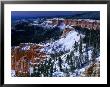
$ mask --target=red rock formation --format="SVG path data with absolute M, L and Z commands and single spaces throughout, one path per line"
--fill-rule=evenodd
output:
M 61 37 L 66 37 L 66 36 L 69 32 L 73 30 L 74 29 L 67 29 L 69 28 L 65 29 L 64 30 Z
M 24 44 L 22 45 L 21 45 L 17 47 L 16 46 L 13 50 L 12 48 L 11 64 L 11 69 L 14 70 L 15 70 L 16 76 L 29 76 L 29 67 L 32 66 L 33 66 L 33 67 L 37 65 L 37 63 L 41 63 L 39 62 L 43 60 L 46 58 L 46 53 L 42 52 L 40 52 L 40 49 L 44 46 L 42 46 L 35 44 L 31 44 L 33 45 L 29 44 L 30 48 L 29 50 L 21 50 L 25 44 Z M 31 61 L 31 65 L 30 63 Z

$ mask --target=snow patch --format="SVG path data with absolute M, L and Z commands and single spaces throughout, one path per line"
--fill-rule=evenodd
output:
M 11 76 L 14 77 L 16 76 L 15 71 L 16 70 L 11 70 Z
M 71 50 L 74 45 L 75 42 L 79 42 L 80 38 L 81 37 L 79 36 L 84 37 L 84 35 L 80 34 L 77 32 L 73 30 L 74 31 L 70 31 L 67 35 L 66 38 L 61 38 L 58 40 L 52 43 L 49 43 L 45 44 L 43 49 L 41 50 L 43 51 L 47 53 L 47 54 L 51 54 L 52 52 L 52 54 L 56 52 L 65 51 Z

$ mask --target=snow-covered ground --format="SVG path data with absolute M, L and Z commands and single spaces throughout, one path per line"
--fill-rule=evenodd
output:
M 14 77 L 16 76 L 15 71 L 16 70 L 11 70 L 11 76 Z
M 71 31 L 67 34 L 65 38 L 61 38 L 58 40 L 54 42 L 45 44 L 43 49 L 41 50 L 47 53 L 48 54 L 52 54 L 62 52 L 60 51 L 66 52 L 66 53 L 60 56 L 62 61 L 61 66 L 64 71 L 69 70 L 70 70 L 71 67 L 72 66 L 67 63 L 67 56 L 68 54 L 69 56 L 74 49 L 73 48 L 74 44 L 75 46 L 75 42 L 79 42 L 77 43 L 80 44 L 80 39 L 85 37 L 85 35 L 81 34 L 80 34 L 74 30 L 72 31 Z M 86 44 L 82 44 L 83 58 L 81 59 L 79 59 L 80 58 L 80 54 L 78 50 L 77 52 L 74 51 L 74 56 L 78 58 L 77 59 L 76 59 L 73 57 L 72 59 L 74 63 L 73 65 L 76 67 L 79 65 L 76 63 L 80 63 L 81 61 L 80 67 L 79 69 L 75 69 L 75 70 L 71 72 L 71 70 L 68 74 L 68 76 L 72 76 L 72 77 L 76 76 L 80 76 L 82 75 L 83 77 L 82 72 L 84 72 L 87 67 L 89 67 L 89 66 L 88 64 L 81 68 L 81 64 L 88 62 L 91 60 L 92 60 L 92 49 L 91 49 L 87 51 L 89 52 L 85 52 L 85 48 Z M 67 76 L 67 73 L 61 71 L 59 65 L 59 61 L 57 57 L 56 59 L 58 60 L 54 61 L 53 69 L 54 68 L 56 69 L 54 73 L 53 71 L 53 76 L 56 77 L 63 77 Z M 87 55 L 86 53 L 88 53 L 88 58 L 89 59 L 85 59 L 85 55 L 86 57 Z M 79 61 L 80 60 L 80 62 L 77 62 L 77 60 Z
M 74 48 L 76 41 L 79 46 L 80 44 L 81 42 L 80 41 L 86 36 L 82 34 L 79 34 L 77 31 L 73 30 L 71 31 L 65 36 L 67 37 L 62 37 L 58 40 L 44 44 L 42 45 L 45 47 L 40 50 L 41 51 L 45 52 L 48 56 L 46 60 L 49 61 L 50 57 L 52 60 L 53 66 L 53 71 L 52 76 L 55 77 L 67 77 L 84 76 L 83 72 L 85 72 L 85 71 L 89 66 L 90 68 L 91 63 L 90 61 L 92 60 L 92 51 L 94 50 L 90 49 L 86 51 L 86 44 L 84 43 L 81 44 L 82 46 L 82 55 L 80 52 L 80 48 L 78 45 L 77 49 L 79 50 L 75 51 L 75 46 Z M 51 54 L 55 55 L 56 54 L 60 54 L 58 53 L 62 52 L 64 53 L 60 55 L 55 57 L 55 59 L 52 59 L 51 55 Z M 30 49 L 30 47 L 28 46 L 24 47 L 23 46 L 22 50 Z M 33 69 L 31 66 L 30 70 L 30 74 L 33 73 Z M 15 76 L 15 71 L 12 70 L 12 76 Z M 97 59 L 99 62 L 99 57 Z M 44 76 L 43 73 L 42 76 Z M 60 60 L 58 59 L 61 58 Z M 90 65 L 89 63 L 90 62 Z
M 41 50 L 47 53 L 48 54 L 49 54 L 62 51 L 66 51 L 71 50 L 74 45 L 75 42 L 79 42 L 80 38 L 80 37 L 84 38 L 84 35 L 80 34 L 74 30 L 72 31 L 70 31 L 65 38 L 59 38 L 61 39 L 54 41 L 56 42 L 48 43 L 45 44 L 43 49 Z

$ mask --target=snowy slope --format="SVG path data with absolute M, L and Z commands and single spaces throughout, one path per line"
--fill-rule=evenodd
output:
M 45 51 L 48 54 L 60 53 L 62 51 L 65 53 L 57 57 L 54 57 L 57 59 L 54 59 L 52 63 L 53 63 L 53 68 L 54 70 L 52 75 L 54 76 L 52 77 L 69 77 L 67 76 L 71 77 L 86 76 L 84 73 L 86 69 L 88 69 L 90 67 L 92 58 L 93 49 L 91 46 L 91 49 L 87 50 L 86 49 L 86 44 L 84 43 L 82 43 L 82 58 L 81 56 L 79 48 L 80 50 L 79 46 L 77 51 L 74 51 L 75 42 L 78 42 L 76 43 L 80 44 L 81 39 L 85 37 L 85 35 L 81 34 L 80 34 L 74 30 L 72 31 L 71 31 L 67 34 L 65 38 L 61 38 L 58 40 L 54 42 L 45 44 L 45 45 L 44 49 L 41 50 Z M 59 58 L 62 58 L 60 59 L 61 61 L 61 65 L 59 65 Z M 67 59 L 69 55 L 70 59 L 69 60 Z M 69 63 L 73 62 L 72 63 L 72 64 Z M 71 68 L 73 67 L 74 69 Z M 49 58 L 51 58 L 50 56 Z M 98 57 L 97 59 L 99 59 Z
M 74 77 L 87 76 L 83 73 L 94 63 L 91 62 L 92 60 L 93 47 L 86 47 L 86 43 L 81 43 L 81 40 L 86 36 L 82 34 L 79 34 L 77 31 L 73 30 L 68 33 L 67 33 L 65 37 L 60 37 L 60 39 L 59 40 L 51 41 L 47 43 L 42 43 L 43 47 L 43 48 L 40 49 L 41 53 L 42 51 L 45 52 L 47 54 L 47 58 L 43 61 L 43 65 L 41 65 L 39 66 L 43 68 L 41 69 L 43 70 L 39 71 L 38 66 L 36 66 L 36 70 L 34 73 L 34 68 L 32 67 L 29 68 L 30 73 L 30 77 L 33 73 L 39 74 L 40 73 L 40 77 L 44 77 L 45 73 L 47 76 L 48 77 Z M 30 48 L 30 46 L 26 46 L 21 49 L 23 50 L 29 50 Z M 15 71 L 12 71 L 12 76 L 15 76 Z M 99 63 L 99 56 L 97 59 Z M 77 45 L 74 44 L 78 43 L 77 44 Z M 97 69 L 96 67 L 95 69 Z M 49 68 L 46 68 L 47 67 Z
M 73 30 L 74 31 L 70 31 L 65 38 L 61 38 L 58 40 L 54 42 L 45 44 L 43 49 L 41 50 L 44 51 L 48 54 L 49 54 L 62 51 L 66 51 L 71 50 L 74 45 L 75 42 L 79 42 L 81 36 L 82 37 L 84 38 L 84 35 L 80 34 L 77 33 L 79 32 L 77 32 Z
M 80 60 L 80 55 L 79 50 L 75 52 L 73 46 L 74 48 L 75 42 L 79 42 L 77 43 L 80 44 L 80 39 L 85 37 L 85 35 L 81 34 L 80 34 L 74 30 L 71 31 L 67 34 L 65 38 L 62 38 L 62 37 L 58 40 L 54 42 L 48 43 L 45 44 L 43 49 L 40 51 L 43 51 L 47 53 L 48 54 L 53 54 L 63 52 L 65 53 L 57 57 L 56 58 L 56 59 L 52 61 L 53 63 L 53 68 L 54 70 L 52 75 L 54 76 L 52 77 L 61 77 L 72 76 L 72 77 L 76 76 L 80 76 L 81 73 L 84 72 L 85 68 L 83 68 L 85 67 L 81 68 L 81 64 L 85 63 L 89 60 L 91 60 L 91 56 L 92 52 L 91 50 L 88 50 L 88 59 L 86 59 L 86 55 L 87 57 L 85 50 L 85 48 L 84 48 L 86 44 L 82 44 L 82 48 L 84 49 L 81 49 L 85 52 L 83 52 L 83 56 Z M 78 68 L 77 65 L 78 67 L 79 65 L 79 69 L 74 70 L 76 71 L 70 71 L 71 67 L 71 66 L 67 61 L 67 56 L 70 56 L 73 51 L 74 53 L 74 57 L 72 57 L 72 61 L 75 63 L 71 64 L 76 68 Z M 61 67 L 63 71 L 61 71 L 59 64 L 59 58 L 61 58 Z M 48 60 L 52 57 L 48 57 L 47 61 Z M 77 58 L 77 59 L 75 58 L 76 56 Z M 70 59 L 69 62 L 71 62 Z M 80 62 L 77 61 L 81 60 L 80 61 Z

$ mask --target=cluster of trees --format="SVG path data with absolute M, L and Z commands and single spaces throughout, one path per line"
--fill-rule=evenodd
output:
M 50 29 L 45 29 L 41 27 L 37 26 L 33 27 L 35 26 L 29 26 L 29 23 L 25 22 L 27 23 L 24 22 L 22 23 L 20 23 L 16 24 L 14 28 L 16 29 L 12 30 L 11 34 L 12 44 L 11 42 L 12 46 L 17 45 L 19 45 L 21 43 L 25 43 L 29 42 L 36 43 L 44 42 L 51 39 L 56 39 L 54 40 L 59 39 L 60 35 L 61 37 L 62 32 L 58 27 Z
M 68 77 L 72 74 L 70 73 L 74 73 L 76 69 L 80 69 L 89 64 L 90 62 L 95 60 L 100 54 L 100 45 L 99 45 L 100 40 L 99 36 L 100 37 L 99 35 L 100 33 L 96 31 L 97 32 L 93 31 L 88 31 L 90 32 L 85 31 L 87 35 L 85 38 L 81 38 L 80 36 L 80 42 L 75 42 L 75 44 L 73 46 L 71 51 L 65 52 L 61 52 L 53 54 L 50 54 L 52 55 L 48 58 L 38 66 L 35 68 L 34 69 L 34 73 L 30 76 L 42 77 L 40 76 L 49 77 L 56 77 L 60 75 L 56 75 L 56 76 L 52 73 L 59 72 L 63 72 L 63 73 L 65 77 Z M 90 54 L 87 52 L 89 51 L 91 50 L 93 52 Z M 87 44 L 84 46 L 83 48 L 83 44 Z M 62 59 L 62 55 L 66 55 L 63 57 Z M 91 59 L 89 59 L 89 56 L 91 56 Z M 77 77 L 77 74 L 76 75 Z
M 95 52 L 97 56 L 99 56 L 100 48 L 100 30 L 96 30 L 92 29 L 91 30 L 84 28 L 77 28 L 76 26 L 76 31 L 78 31 L 80 33 L 85 35 L 85 38 L 83 39 L 83 43 L 87 43 L 85 44 L 89 47 L 93 47 Z
M 46 59 L 47 60 L 41 62 L 38 66 L 34 67 L 34 70 L 32 74 L 30 75 L 33 77 L 42 77 L 40 76 L 47 77 L 51 77 L 56 76 L 52 73 L 57 72 L 63 72 L 67 77 L 70 76 L 70 72 L 73 73 L 74 73 L 75 69 L 79 69 L 83 67 L 89 63 L 90 62 L 89 57 L 88 51 L 91 50 L 92 50 L 92 55 L 91 53 L 92 59 L 90 60 L 95 60 L 99 55 L 100 57 L 100 31 L 98 30 L 90 30 L 86 29 L 76 28 L 76 30 L 80 33 L 85 34 L 85 38 L 81 38 L 80 36 L 80 42 L 75 42 L 75 43 L 71 51 L 67 52 L 59 52 L 58 54 L 56 50 L 56 53 L 50 55 L 50 57 Z M 60 38 L 59 37 L 61 36 L 62 32 L 61 30 L 56 27 L 57 28 L 49 29 L 44 29 L 41 27 L 35 26 L 37 27 L 32 26 L 28 26 L 28 23 L 22 23 L 15 26 L 15 30 L 12 30 L 11 38 L 12 40 L 12 46 L 14 45 L 18 45 L 20 43 L 31 42 L 35 43 L 44 42 L 51 39 L 51 38 L 55 40 Z M 62 57 L 65 53 L 66 55 L 63 59 Z M 86 44 L 85 48 L 84 46 L 83 48 L 83 44 Z M 75 54 L 78 53 L 78 55 Z M 66 66 L 65 64 L 67 64 L 67 66 Z M 65 65 L 65 69 L 64 66 L 64 64 Z

